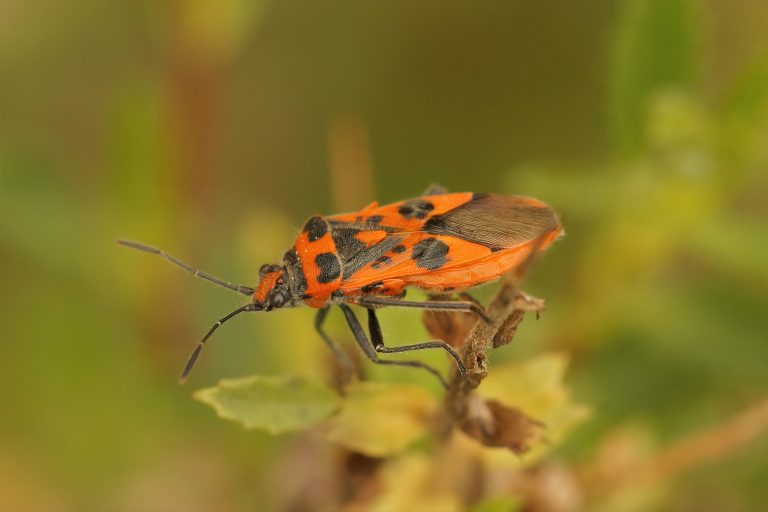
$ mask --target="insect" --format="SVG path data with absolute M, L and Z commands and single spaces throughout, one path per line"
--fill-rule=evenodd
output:
M 443 350 L 454 359 L 460 372 L 466 371 L 459 356 L 445 341 L 432 341 L 393 347 L 385 345 L 376 310 L 381 307 L 400 307 L 469 312 L 488 322 L 481 306 L 474 300 L 446 300 L 412 301 L 404 300 L 407 287 L 416 287 L 434 294 L 454 293 L 494 280 L 526 262 L 533 253 L 547 248 L 563 232 L 558 217 L 550 207 L 534 198 L 473 193 L 445 193 L 440 189 L 434 189 L 423 196 L 382 206 L 375 202 L 356 212 L 327 216 L 314 216 L 307 221 L 294 244 L 284 255 L 280 264 L 265 264 L 260 269 L 260 283 L 255 287 L 232 284 L 196 269 L 159 249 L 136 242 L 121 240 L 120 244 L 157 255 L 199 277 L 251 297 L 251 301 L 228 314 L 215 323 L 194 349 L 183 369 L 180 380 L 187 378 L 207 340 L 223 324 L 242 312 L 267 311 L 304 305 L 317 309 L 315 329 L 342 364 L 351 369 L 348 357 L 323 330 L 323 325 L 332 304 L 340 308 L 357 343 L 373 363 L 423 368 L 438 377 L 445 387 L 446 382 L 437 370 L 419 361 L 381 359 L 378 355 L 435 348 Z M 368 312 L 368 335 L 350 306 L 360 306 Z

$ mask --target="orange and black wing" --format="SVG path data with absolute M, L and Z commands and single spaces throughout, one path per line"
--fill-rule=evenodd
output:
M 340 289 L 349 294 L 370 288 L 371 283 L 390 282 L 393 293 L 405 286 L 411 285 L 433 290 L 445 290 L 470 287 L 497 278 L 524 261 L 532 251 L 546 248 L 562 232 L 557 217 L 548 206 L 534 199 L 524 197 L 463 193 L 424 197 L 380 207 L 374 205 L 358 213 L 329 218 L 342 262 L 344 276 Z

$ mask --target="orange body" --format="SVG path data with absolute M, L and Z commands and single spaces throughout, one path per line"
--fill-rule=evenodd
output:
M 413 286 L 435 292 L 445 292 L 469 288 L 498 278 L 526 261 L 532 251 L 546 249 L 563 232 L 558 218 L 547 205 L 535 199 L 525 197 L 467 193 L 454 193 L 424 196 L 383 206 L 374 203 L 357 212 L 310 219 L 291 250 L 286 253 L 285 264 L 294 301 L 320 308 L 335 300 L 352 302 L 361 295 L 396 296 L 402 294 L 407 286 Z M 262 301 L 274 286 L 274 280 L 265 275 L 254 298 Z

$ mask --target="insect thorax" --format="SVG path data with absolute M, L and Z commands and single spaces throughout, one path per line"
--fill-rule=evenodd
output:
M 283 259 L 287 284 L 292 301 L 296 304 L 300 304 L 306 299 L 307 289 L 307 281 L 299 258 L 295 249 L 291 248 L 284 254 Z

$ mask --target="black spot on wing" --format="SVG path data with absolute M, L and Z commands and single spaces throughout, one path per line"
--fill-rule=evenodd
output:
M 400 244 L 391 249 L 393 253 L 398 253 L 398 254 L 403 252 L 406 251 L 406 247 L 404 245 Z
M 398 209 L 398 213 L 407 219 L 425 219 L 434 208 L 434 204 L 427 200 L 421 199 L 413 199 L 403 203 Z
M 385 238 L 379 243 L 369 247 L 358 241 L 354 248 L 360 247 L 359 250 L 347 250 L 346 248 L 338 251 L 343 263 L 344 273 L 344 279 L 348 279 L 358 271 L 369 264 L 378 260 L 386 254 L 402 241 L 402 236 L 390 235 Z
M 443 242 L 435 238 L 426 238 L 417 243 L 413 248 L 411 257 L 415 261 L 417 266 L 431 270 L 435 270 L 445 265 L 448 261 L 446 257 L 449 250 L 449 246 Z
M 375 260 L 375 261 L 371 266 L 372 268 L 377 269 L 390 263 L 391 263 L 392 259 L 390 257 L 386 256 L 382 256 Z
M 383 281 L 378 281 L 371 283 L 362 287 L 361 290 L 362 293 L 367 294 L 372 292 L 379 288 L 383 285 Z
M 323 283 L 323 284 L 332 282 L 338 279 L 341 274 L 341 268 L 339 260 L 335 253 L 327 252 L 318 254 L 315 258 L 315 262 L 320 271 L 317 279 L 319 283 Z
M 404 252 L 405 248 L 401 243 L 407 235 L 401 235 L 397 233 L 398 227 L 377 224 L 373 224 L 368 220 L 361 219 L 354 223 L 331 220 L 329 222 L 337 253 L 341 261 L 343 269 L 343 278 L 347 279 L 363 268 L 368 266 L 397 246 L 403 247 L 399 252 Z M 368 230 L 387 231 L 387 236 L 377 244 L 370 246 L 360 241 L 356 235 L 362 231 Z
M 316 217 L 311 218 L 306 224 L 303 230 L 307 234 L 309 242 L 314 242 L 320 239 L 327 233 L 328 229 L 327 223 L 320 217 Z
M 332 235 L 338 253 L 342 260 L 345 261 L 353 255 L 367 248 L 367 245 L 360 241 L 356 236 L 361 230 L 361 229 L 349 227 L 337 227 L 335 225 L 332 229 Z
M 381 223 L 383 219 L 383 216 L 379 215 L 374 215 L 369 217 L 368 216 L 367 222 L 370 224 L 377 225 Z
M 447 231 L 444 219 L 446 215 L 435 215 L 429 219 L 425 222 L 422 229 L 427 232 L 433 234 L 447 234 Z

